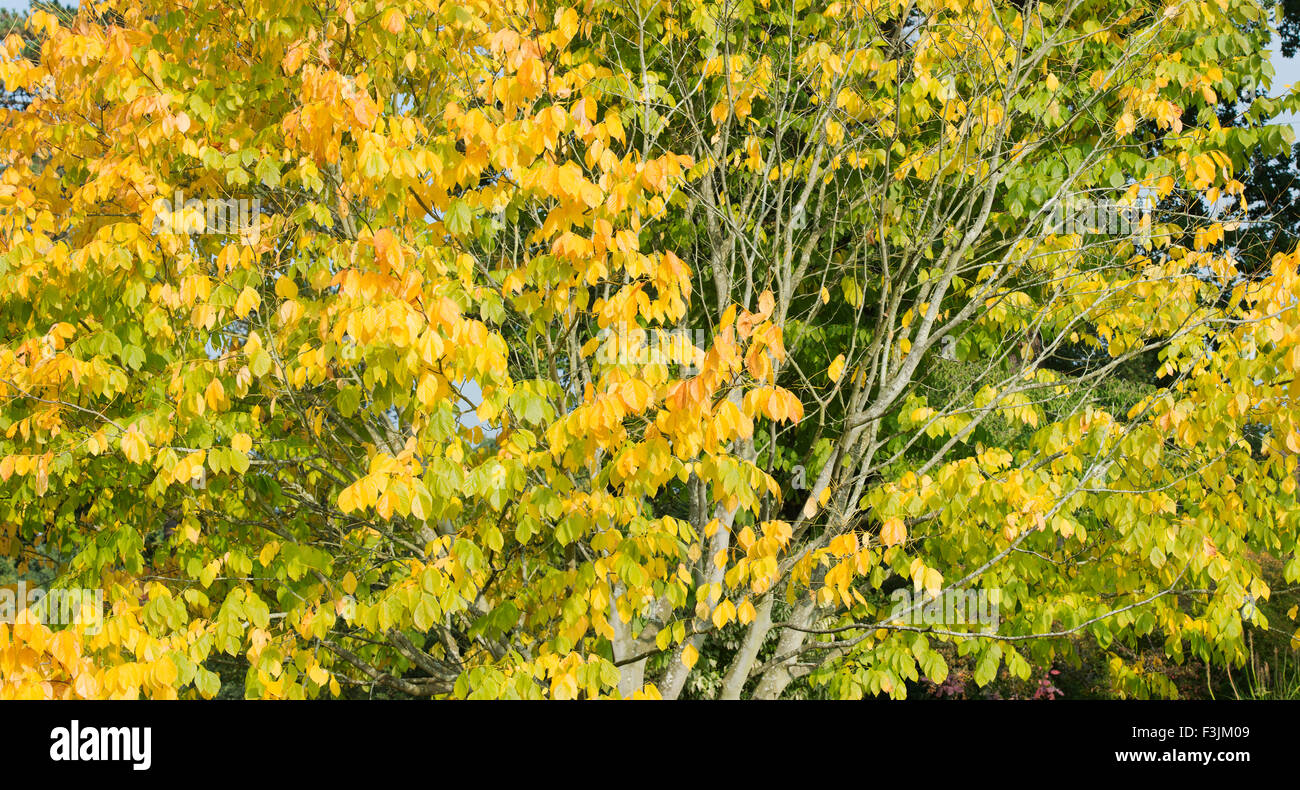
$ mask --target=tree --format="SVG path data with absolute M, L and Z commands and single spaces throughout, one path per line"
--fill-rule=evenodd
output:
M 1266 275 L 1273 255 L 1294 249 L 1300 236 L 1300 216 L 1296 208 L 1298 166 L 1300 162 L 1300 150 L 1293 143 L 1288 150 L 1265 149 L 1257 151 L 1241 168 L 1244 186 L 1243 199 L 1250 220 L 1224 236 L 1239 257 L 1250 261 L 1243 269 L 1248 273 Z M 1291 107 L 1294 102 L 1288 97 L 1270 97 L 1264 83 L 1242 85 L 1233 101 L 1225 97 L 1218 110 L 1222 125 L 1261 129 L 1275 123 L 1279 113 Z M 1293 56 L 1298 28 L 1296 14 L 1300 6 L 1292 2 L 1273 2 L 1269 10 L 1277 27 L 1280 49 L 1288 57 Z M 1204 205 L 1196 213 L 1203 217 L 1206 213 Z
M 63 584 L 107 590 L 110 608 L 101 630 L 0 627 L 0 648 L 27 671 L 3 682 L 5 696 L 216 694 L 219 668 L 238 661 L 249 697 L 304 697 L 376 689 L 417 697 L 782 696 L 796 683 L 834 696 L 901 695 L 919 675 L 942 680 L 952 655 L 974 662 L 980 682 L 1070 653 L 1076 635 L 1109 649 L 1158 632 L 1170 656 L 1240 661 L 1243 627 L 1269 625 L 1250 601 L 1269 596 L 1258 556 L 1280 557 L 1297 579 L 1293 373 L 1300 365 L 1296 258 L 1276 256 L 1266 277 L 1241 278 L 1222 223 L 1144 213 L 1126 235 L 1096 231 L 1097 216 L 1188 189 L 1212 203 L 1244 191 L 1232 173 L 1253 155 L 1287 150 L 1286 130 L 1222 127 L 1218 99 L 1261 81 L 1263 10 L 1251 2 L 641 2 L 353 2 L 267 6 L 115 0 L 84 5 L 73 22 L 31 13 L 39 59 L 9 38 L 0 78 L 35 97 L 0 125 L 0 514 L 12 551 L 55 567 Z M 913 609 L 971 588 L 997 599 L 998 629 L 911 624 L 892 593 L 915 590 Z M 1170 693 L 1115 649 L 1111 670 L 1123 694 Z M 1162 380 L 1134 384 L 1118 372 L 1155 354 Z M 39 659 L 59 638 L 59 675 Z

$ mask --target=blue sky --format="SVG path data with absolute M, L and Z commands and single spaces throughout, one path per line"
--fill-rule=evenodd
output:
M 1278 42 L 1276 40 L 1270 48 L 1273 53 L 1272 60 L 1276 71 L 1271 92 L 1273 96 L 1282 95 L 1286 89 L 1295 83 L 1300 82 L 1300 57 L 1284 58 L 1280 53 Z M 1278 117 L 1283 120 L 1288 120 L 1297 131 L 1297 139 L 1300 140 L 1300 119 L 1293 114 L 1288 113 Z

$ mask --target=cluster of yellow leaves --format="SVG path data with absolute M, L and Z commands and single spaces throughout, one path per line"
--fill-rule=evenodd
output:
M 97 669 L 90 658 L 83 656 L 82 635 L 72 628 L 53 633 L 28 610 L 22 610 L 12 625 L 0 622 L 0 699 L 91 699 L 99 697 L 103 688 Z
M 21 609 L 12 624 L 0 623 L 0 699 L 134 699 L 139 698 L 174 699 L 188 686 L 209 699 L 220 687 L 215 674 L 200 667 L 211 644 L 203 624 L 195 621 L 162 638 L 153 636 L 144 621 L 158 615 L 151 603 L 169 597 L 156 585 L 138 597 L 126 592 L 107 612 L 95 611 L 88 600 L 75 615 L 72 623 L 51 630 L 31 609 Z

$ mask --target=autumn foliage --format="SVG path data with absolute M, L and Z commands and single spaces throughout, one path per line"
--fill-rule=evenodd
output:
M 1233 256 L 1219 219 L 1147 218 L 1152 244 L 1043 231 L 1053 196 L 1080 190 L 1233 203 L 1248 156 L 1287 144 L 1277 126 L 1221 127 L 1217 98 L 1260 81 L 1256 5 L 1245 0 L 1017 3 L 971 0 L 796 2 L 429 0 L 251 3 L 105 0 L 67 17 L 31 13 L 32 46 L 11 35 L 0 58 L 4 89 L 28 98 L 0 120 L 0 539 L 14 561 L 108 596 L 102 630 L 0 624 L 0 696 L 212 696 L 233 679 L 249 697 L 296 698 L 384 692 L 423 697 L 778 696 L 798 686 L 809 694 L 901 696 L 920 675 L 942 681 L 952 660 L 970 661 L 980 682 L 1073 655 L 1077 638 L 1111 649 L 1113 684 L 1126 694 L 1171 693 L 1118 646 L 1155 637 L 1171 660 L 1240 661 L 1243 628 L 1264 627 L 1264 554 L 1298 580 L 1296 482 L 1300 277 L 1291 250 L 1252 267 Z M 899 625 L 886 591 L 900 586 L 933 594 L 972 584 L 999 591 L 1002 623 L 997 634 Z M 708 329 L 705 347 L 610 355 L 610 343 L 679 327 Z M 217 228 L 199 201 L 257 201 L 249 226 Z M 1104 388 L 1141 358 L 1157 378 L 1127 400 Z M 1092 361 L 1067 369 L 1047 364 L 1066 350 Z

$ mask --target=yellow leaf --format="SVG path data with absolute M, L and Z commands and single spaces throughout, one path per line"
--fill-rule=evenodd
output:
M 357 587 L 357 580 L 353 573 L 349 571 L 344 576 L 341 583 L 345 593 L 350 595 L 354 593 Z
M 813 499 L 811 498 L 806 501 L 804 508 L 802 510 L 802 514 L 805 519 L 810 519 L 814 517 L 818 509 L 818 503 Z
M 49 648 L 50 653 L 67 669 L 72 669 L 80 661 L 80 646 L 73 631 L 66 629 L 55 634 L 50 641 Z
M 740 623 L 746 625 L 753 621 L 756 616 L 755 608 L 750 600 L 746 598 L 737 609 L 737 617 Z
M 138 427 L 132 426 L 121 438 L 121 448 L 128 459 L 133 463 L 139 464 L 147 460 L 149 453 L 149 446 Z
M 339 493 L 337 503 L 341 511 L 347 513 L 357 508 L 356 493 L 353 486 L 349 486 Z
M 906 538 L 907 533 L 905 524 L 900 518 L 892 518 L 885 521 L 882 526 L 880 536 L 882 541 L 888 548 L 902 543 Z
M 177 670 L 176 666 L 168 656 L 164 656 L 154 663 L 152 668 L 154 681 L 161 686 L 170 686 L 177 680 Z
M 856 552 L 858 548 L 856 533 L 850 532 L 836 537 L 830 541 L 828 548 L 831 553 L 837 556 L 847 556 Z
M 838 381 L 842 374 L 845 364 L 845 358 L 843 354 L 840 354 L 832 361 L 829 367 L 828 372 L 829 377 L 832 382 Z
M 205 392 L 205 400 L 209 408 L 216 412 L 220 412 L 226 410 L 230 404 L 225 394 L 224 387 L 219 379 L 214 378 L 209 384 Z
M 1136 127 L 1136 123 L 1132 114 L 1125 112 L 1116 123 L 1116 134 L 1120 137 L 1124 137 L 1132 133 Z
M 684 666 L 691 670 L 698 660 L 699 655 L 697 650 L 693 645 L 687 644 L 682 654 L 681 660 Z
M 280 297 L 286 299 L 292 299 L 297 297 L 298 293 L 298 287 L 292 278 L 286 275 L 278 278 L 275 285 L 275 293 Z
M 189 459 L 187 458 L 179 461 L 173 469 L 173 479 L 177 482 L 186 482 L 190 480 L 192 475 Z
M 97 698 L 100 694 L 100 684 L 98 678 L 90 672 L 82 672 L 77 675 L 73 685 L 74 692 L 82 699 L 90 699 Z
M 199 580 L 204 588 L 210 587 L 215 580 L 220 569 L 219 564 L 219 560 L 215 560 L 203 568 L 199 575 Z
M 576 35 L 579 25 L 579 17 L 574 8 L 566 8 L 558 14 L 557 27 L 566 39 L 571 39 Z
M 249 312 L 257 308 L 260 303 L 260 295 L 252 288 L 245 286 L 237 299 L 234 310 L 236 315 L 241 318 L 245 317 Z
M 389 33 L 396 34 L 403 32 L 405 24 L 405 18 L 401 11 L 394 7 L 390 7 L 385 14 L 382 21 L 382 25 Z

